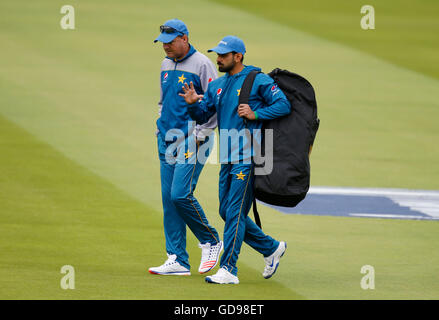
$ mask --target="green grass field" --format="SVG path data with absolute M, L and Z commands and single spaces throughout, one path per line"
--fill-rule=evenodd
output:
M 395 7 L 392 1 L 370 1 L 376 11 L 376 30 L 360 30 L 360 1 L 332 1 L 330 6 L 320 1 L 274 1 L 269 7 L 262 1 L 191 1 L 189 5 L 180 1 L 106 1 L 105 5 L 96 0 L 75 2 L 76 30 L 62 30 L 59 26 L 61 2 L 52 0 L 33 2 L 4 0 L 0 4 L 0 220 L 0 299 L 439 299 L 439 255 L 437 250 L 439 224 L 435 222 L 287 215 L 260 206 L 264 229 L 268 234 L 288 242 L 288 250 L 275 277 L 269 280 L 262 279 L 263 259 L 246 245 L 242 248 L 239 265 L 239 286 L 215 286 L 204 284 L 204 276 L 196 274 L 200 255 L 195 237 L 188 231 L 188 246 L 193 276 L 180 278 L 152 276 L 145 269 L 163 263 L 165 257 L 158 160 L 154 133 L 159 89 L 158 75 L 163 53 L 161 46 L 152 42 L 158 33 L 158 26 L 168 19 L 178 17 L 188 24 L 192 44 L 203 53 L 225 35 L 234 34 L 243 38 L 247 47 L 246 63 L 260 66 L 266 73 L 277 66 L 294 71 L 308 78 L 316 89 L 321 125 L 311 159 L 313 185 L 439 189 L 439 150 L 436 145 L 439 134 L 439 67 L 438 59 L 439 3 L 432 1 L 404 1 Z M 206 165 L 195 192 L 213 225 L 221 232 L 224 225 L 218 214 L 218 165 Z M 76 272 L 76 290 L 61 290 L 62 265 L 73 265 Z M 376 290 L 362 290 L 360 269 L 365 264 L 374 265 Z

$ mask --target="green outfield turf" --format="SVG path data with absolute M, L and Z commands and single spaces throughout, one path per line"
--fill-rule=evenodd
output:
M 219 3 L 226 4 L 250 12 L 279 23 L 332 41 L 351 46 L 364 52 L 380 57 L 391 63 L 420 72 L 435 78 L 439 79 L 439 62 L 438 53 L 439 41 L 437 35 L 439 31 L 439 5 L 437 1 L 431 0 L 400 0 L 396 2 L 391 0 L 335 0 L 331 1 L 311 0 L 306 1 L 274 0 L 268 3 L 263 0 L 212 0 Z M 367 13 L 361 14 L 361 8 L 366 5 L 373 6 L 375 14 L 375 29 L 366 31 L 360 28 L 360 20 Z
M 273 7 L 262 12 L 261 2 L 236 1 L 234 6 L 210 1 L 194 0 L 189 4 L 172 0 L 163 3 L 155 1 L 80 1 L 75 4 L 76 29 L 68 31 L 59 27 L 61 2 L 44 0 L 37 3 L 6 0 L 0 3 L 0 183 L 0 298 L 13 299 L 430 299 L 439 297 L 439 258 L 437 247 L 439 224 L 433 222 L 285 215 L 268 208 L 260 208 L 265 232 L 288 242 L 288 250 L 275 277 L 269 280 L 262 279 L 263 258 L 244 245 L 239 263 L 240 285 L 231 287 L 207 285 L 197 271 L 200 252 L 195 238 L 189 233 L 188 246 L 193 276 L 181 278 L 152 276 L 145 269 L 163 263 L 165 259 L 157 153 L 154 137 L 159 85 L 158 75 L 163 53 L 160 44 L 153 44 L 159 25 L 169 18 L 179 17 L 189 25 L 191 42 L 202 52 L 215 45 L 224 35 L 235 34 L 243 38 L 247 46 L 246 63 L 261 66 L 266 73 L 275 67 L 290 69 L 308 78 L 315 86 L 322 124 L 312 154 L 312 185 L 439 189 L 439 150 L 435 147 L 438 136 L 439 95 L 435 54 L 439 45 L 432 30 L 437 30 L 437 20 L 430 18 L 438 4 L 426 1 L 431 10 L 426 10 L 421 1 L 378 15 L 390 5 L 376 5 L 376 37 L 361 30 L 350 31 L 355 16 L 359 30 L 360 10 L 337 0 L 328 10 L 312 1 L 300 6 L 302 15 L 294 11 L 300 4 L 283 2 L 282 19 L 273 22 Z M 218 165 L 207 165 L 198 184 L 196 194 L 213 224 L 222 232 L 223 224 L 218 215 Z M 410 29 L 416 18 L 432 28 L 418 37 L 415 31 L 408 32 L 409 40 L 421 42 L 402 53 L 402 41 L 393 41 L 393 46 L 381 45 L 386 38 L 401 39 L 401 28 Z M 368 263 L 376 268 L 375 290 L 362 290 L 360 268 Z M 61 290 L 62 265 L 73 265 L 76 272 L 76 290 Z M 337 26 L 326 28 L 325 22 L 336 16 Z M 291 9 L 296 19 L 286 21 L 287 9 Z M 363 34 L 369 49 L 361 46 Z M 392 20 L 400 27 L 391 29 Z M 432 68 L 424 67 L 429 60 Z

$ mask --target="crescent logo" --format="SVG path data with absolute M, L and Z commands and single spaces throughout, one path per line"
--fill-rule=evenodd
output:
M 222 88 L 219 88 L 217 91 L 217 95 L 220 95 L 222 92 Z

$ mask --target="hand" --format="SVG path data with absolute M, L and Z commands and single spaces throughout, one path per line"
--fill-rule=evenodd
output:
M 191 80 L 190 84 L 190 88 L 187 83 L 184 83 L 184 86 L 182 87 L 184 94 L 183 93 L 179 93 L 179 95 L 183 97 L 185 100 L 187 104 L 192 104 L 198 101 L 203 98 L 203 95 L 198 95 L 194 88 L 193 82 Z
M 240 104 L 238 107 L 238 115 L 241 117 L 247 118 L 249 120 L 255 120 L 255 118 L 256 118 L 254 113 L 248 104 Z

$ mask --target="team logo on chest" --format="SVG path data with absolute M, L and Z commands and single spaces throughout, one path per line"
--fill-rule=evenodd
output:
M 184 79 L 185 81 L 186 79 L 184 75 L 184 73 L 181 73 L 183 74 L 179 77 L 177 78 L 179 79 L 178 82 L 179 83 L 184 83 Z

